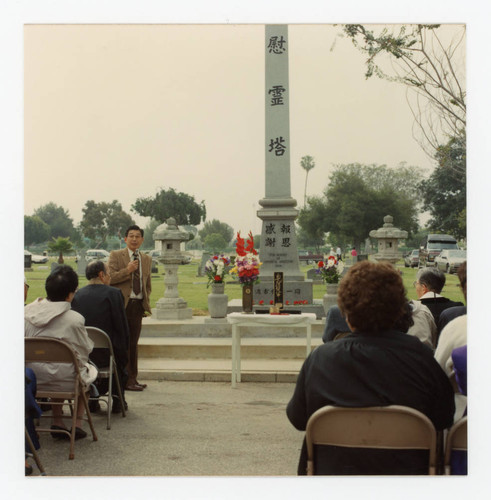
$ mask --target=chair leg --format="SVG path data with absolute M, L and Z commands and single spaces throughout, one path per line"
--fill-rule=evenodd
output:
M 119 375 L 118 375 L 116 363 L 114 361 L 112 369 L 115 376 L 116 388 L 117 388 L 118 396 L 120 400 L 122 407 L 122 417 L 126 417 L 126 412 L 124 406 L 124 399 L 122 395 L 121 384 L 119 379 Z
M 88 406 L 88 402 L 87 397 L 84 391 L 82 389 L 81 393 L 84 406 L 86 412 L 87 418 L 89 425 L 93 437 L 93 441 L 97 441 L 98 439 L 96 432 L 93 424 L 92 417 L 90 410 Z
M 34 445 L 29 434 L 27 430 L 27 428 L 25 428 L 25 437 L 37 466 L 41 476 L 46 476 L 46 473 L 44 468 L 35 449 Z
M 107 430 L 110 430 L 111 426 L 111 422 L 112 402 L 112 369 L 109 374 L 108 393 L 107 417 L 107 427 L 106 425 Z

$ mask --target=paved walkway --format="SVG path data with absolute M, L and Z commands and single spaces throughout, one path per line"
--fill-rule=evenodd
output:
M 147 381 L 149 387 L 141 393 L 127 392 L 129 410 L 125 419 L 118 415 L 112 417 L 112 430 L 106 430 L 106 412 L 93 415 L 99 440 L 94 443 L 90 437 L 76 442 L 74 460 L 68 460 L 68 443 L 53 440 L 50 435 L 42 433 L 40 455 L 48 476 L 278 476 L 295 475 L 303 433 L 296 431 L 286 417 L 285 408 L 293 392 L 294 383 L 243 383 L 233 390 L 228 382 L 177 382 Z M 83 426 L 88 431 L 88 423 Z

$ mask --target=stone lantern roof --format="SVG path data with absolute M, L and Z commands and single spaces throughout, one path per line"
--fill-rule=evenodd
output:
M 185 241 L 189 240 L 189 233 L 183 230 L 179 229 L 174 218 L 169 217 L 166 222 L 158 226 L 155 230 L 153 234 L 153 239 L 159 241 Z
M 408 236 L 408 232 L 393 226 L 393 217 L 389 215 L 384 217 L 384 226 L 378 229 L 370 231 L 369 236 L 373 238 L 380 239 L 406 239 Z
M 384 226 L 378 229 L 370 231 L 369 236 L 378 240 L 378 251 L 373 257 L 378 261 L 385 260 L 395 264 L 400 258 L 398 250 L 398 241 L 401 239 L 405 239 L 409 236 L 407 231 L 401 230 L 393 225 L 393 217 L 389 215 L 384 217 Z

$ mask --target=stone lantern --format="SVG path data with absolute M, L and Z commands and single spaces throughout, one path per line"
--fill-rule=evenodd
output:
M 187 302 L 178 295 L 178 267 L 184 259 L 180 249 L 182 241 L 186 241 L 190 238 L 188 233 L 179 229 L 174 218 L 169 218 L 166 222 L 157 227 L 153 234 L 153 238 L 156 243 L 156 250 L 161 250 L 161 255 L 158 259 L 164 266 L 165 273 L 164 284 L 165 288 L 164 293 L 164 297 L 159 299 L 156 303 L 156 319 L 164 320 L 177 319 L 179 320 L 192 318 L 192 309 L 187 307 Z
M 392 223 L 393 221 L 393 217 L 389 215 L 384 217 L 384 226 L 378 229 L 370 231 L 369 236 L 378 240 L 378 250 L 374 257 L 377 261 L 384 260 L 388 261 L 394 264 L 401 258 L 398 252 L 398 243 L 400 239 L 406 239 L 408 236 L 408 232 L 395 227 Z

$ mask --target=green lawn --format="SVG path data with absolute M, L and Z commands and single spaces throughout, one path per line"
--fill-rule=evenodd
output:
M 194 315 L 208 315 L 207 296 L 211 291 L 206 286 L 206 277 L 196 277 L 199 261 L 193 261 L 191 264 L 180 266 L 178 271 L 179 281 L 178 289 L 180 297 L 184 299 L 193 310 Z M 44 282 L 50 270 L 51 262 L 57 259 L 52 259 L 47 264 L 41 265 L 33 264 L 33 271 L 25 273 L 30 288 L 27 303 L 32 302 L 36 297 L 45 297 Z M 402 259 L 397 266 L 402 272 L 403 279 L 409 299 L 417 299 L 413 284 L 418 269 L 405 268 Z M 459 287 L 457 275 L 446 275 L 446 283 L 442 294 L 452 300 L 463 301 L 463 296 Z M 163 266 L 159 264 L 159 274 L 152 274 L 152 284 L 151 307 L 155 307 L 156 301 L 164 295 L 164 285 Z M 241 298 L 241 287 L 229 279 L 225 291 L 230 299 Z M 325 292 L 325 286 L 321 284 L 313 284 L 313 297 L 320 300 Z M 76 264 L 73 257 L 65 258 L 65 263 L 73 266 L 76 270 Z M 79 286 L 84 287 L 88 281 L 83 277 L 79 277 Z M 313 266 L 301 265 L 302 270 L 305 274 Z

